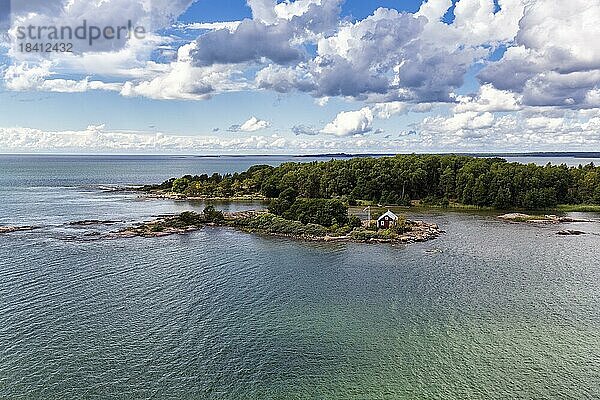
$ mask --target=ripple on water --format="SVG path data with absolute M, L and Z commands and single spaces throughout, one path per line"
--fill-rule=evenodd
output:
M 45 225 L 43 230 L 0 236 L 0 399 L 110 398 L 239 399 L 339 398 L 344 399 L 413 399 L 600 398 L 600 273 L 597 262 L 600 236 L 557 237 L 556 228 L 501 223 L 483 215 L 435 214 L 418 216 L 438 223 L 449 233 L 432 242 L 407 246 L 307 243 L 247 234 L 225 229 L 207 228 L 190 235 L 149 239 L 66 241 L 59 237 L 80 232 L 57 228 L 66 222 L 86 219 L 137 220 L 184 210 L 189 205 L 161 200 L 149 202 L 119 195 L 107 202 L 108 195 L 73 188 L 66 190 L 43 190 L 45 199 L 30 200 L 31 192 L 15 194 L 0 189 L 0 223 L 12 224 L 32 221 Z M 114 182 L 104 176 L 94 178 L 115 161 L 98 161 L 81 180 L 74 170 L 62 176 L 59 166 L 49 170 L 70 186 Z M 197 161 L 182 160 L 165 172 L 145 162 L 153 175 L 144 175 L 133 163 L 132 172 L 153 182 L 195 170 Z M 53 180 L 32 168 L 30 181 L 41 187 Z M 29 167 L 23 166 L 7 175 L 0 174 L 0 182 L 9 182 Z M 588 224 L 580 229 L 594 233 L 598 225 Z

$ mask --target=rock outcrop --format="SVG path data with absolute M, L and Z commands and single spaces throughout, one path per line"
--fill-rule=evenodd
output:
M 545 224 L 573 223 L 593 222 L 592 220 L 582 219 L 552 215 L 537 216 L 520 213 L 510 213 L 496 217 L 499 219 L 512 222 L 544 223 Z
M 30 231 L 36 229 L 37 229 L 37 227 L 31 226 L 0 226 L 0 234 L 6 234 L 15 232 L 26 231 Z

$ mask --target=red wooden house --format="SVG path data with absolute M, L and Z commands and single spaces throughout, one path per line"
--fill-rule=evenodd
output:
M 377 228 L 380 229 L 388 229 L 393 226 L 395 226 L 398 220 L 398 216 L 389 210 L 388 211 L 379 217 L 377 221 Z

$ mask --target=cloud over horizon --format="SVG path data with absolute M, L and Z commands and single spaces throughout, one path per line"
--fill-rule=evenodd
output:
M 281 98 L 304 96 L 314 100 L 327 116 L 310 120 L 292 119 L 286 127 L 271 122 L 276 118 L 258 111 L 236 110 L 235 119 L 217 131 L 223 140 L 233 140 L 232 134 L 262 131 L 279 135 L 277 142 L 292 146 L 303 141 L 357 139 L 378 143 L 375 133 L 384 131 L 391 137 L 403 137 L 402 141 L 394 142 L 399 152 L 408 146 L 430 148 L 442 137 L 441 148 L 501 147 L 540 146 L 558 148 L 569 143 L 573 146 L 597 146 L 596 116 L 600 107 L 600 45 L 596 39 L 600 33 L 600 0 L 578 0 L 561 4 L 548 0 L 428 0 L 415 13 L 376 7 L 367 17 L 355 20 L 343 15 L 344 0 L 247 0 L 252 17 L 237 20 L 182 22 L 178 18 L 193 7 L 192 0 L 153 0 L 151 9 L 141 0 L 109 0 L 101 2 L 55 1 L 41 13 L 32 2 L 16 19 L 17 23 L 74 24 L 87 15 L 98 15 L 103 24 L 117 23 L 125 15 L 136 23 L 151 25 L 155 29 L 142 39 L 101 44 L 92 51 L 76 54 L 60 54 L 45 58 L 25 57 L 9 47 L 5 50 L 6 65 L 0 69 L 4 91 L 75 94 L 100 93 L 123 97 L 139 105 L 146 101 L 213 101 L 215 97 L 244 93 L 270 93 Z M 86 146 L 81 134 L 71 144 Z M 60 146 L 62 135 L 39 136 L 58 141 Z M 407 140 L 403 132 L 417 132 Z M 263 115 L 264 119 L 253 117 L 241 123 L 250 115 Z M 103 136 L 107 147 L 111 140 Z

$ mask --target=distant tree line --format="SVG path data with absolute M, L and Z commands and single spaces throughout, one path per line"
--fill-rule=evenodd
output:
M 529 209 L 540 209 L 553 207 L 559 204 L 600 204 L 600 169 L 592 164 L 576 167 L 511 163 L 499 158 L 479 158 L 451 155 L 400 155 L 392 157 L 372 158 L 359 158 L 307 163 L 285 163 L 277 167 L 257 165 L 242 173 L 187 176 L 167 181 L 157 187 L 190 196 L 229 197 L 259 194 L 278 201 L 272 204 L 272 209 L 276 214 L 292 213 L 303 214 L 302 209 L 314 207 L 314 204 L 300 203 L 294 208 L 294 204 L 300 199 L 336 199 L 351 205 L 358 200 L 365 200 L 387 205 L 407 204 L 412 200 L 420 200 L 432 204 L 446 204 L 453 201 L 467 205 L 494 207 L 500 209 L 520 208 Z M 321 204 L 324 208 L 336 206 L 332 204 Z

